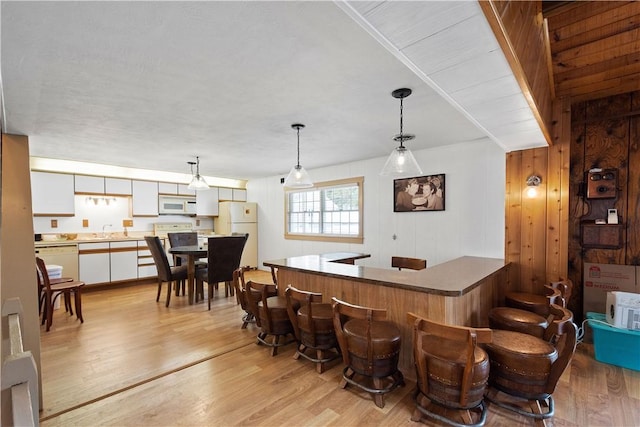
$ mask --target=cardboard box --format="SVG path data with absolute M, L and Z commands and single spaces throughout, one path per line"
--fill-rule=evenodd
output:
M 583 288 L 583 312 L 606 313 L 607 292 L 616 291 L 639 293 L 636 281 L 638 267 L 629 265 L 602 264 L 594 263 L 584 263 Z

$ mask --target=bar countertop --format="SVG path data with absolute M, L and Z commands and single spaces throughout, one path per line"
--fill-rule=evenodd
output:
M 346 264 L 340 263 L 340 253 L 335 254 L 307 255 L 263 262 L 265 266 L 304 272 L 342 279 L 416 291 L 454 297 L 464 295 L 480 284 L 482 280 L 504 268 L 508 264 L 502 259 L 465 256 L 418 271 L 388 269 Z

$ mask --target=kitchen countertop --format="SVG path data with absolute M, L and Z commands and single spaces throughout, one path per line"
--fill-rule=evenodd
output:
M 82 237 L 71 240 L 67 239 L 59 239 L 36 241 L 35 244 L 36 247 L 49 246 L 55 245 L 58 246 L 69 245 L 73 245 L 81 243 L 96 243 L 105 242 L 128 241 L 133 241 L 144 240 L 144 234 L 139 236 L 111 236 L 103 238 L 101 237 Z
M 120 233 L 115 233 L 106 237 L 92 236 L 90 232 L 85 236 L 80 236 L 75 239 L 64 239 L 60 238 L 35 241 L 35 247 L 75 245 L 81 243 L 97 243 L 106 242 L 133 241 L 144 240 L 145 236 L 153 235 L 153 232 L 129 232 L 129 236 L 125 236 Z M 223 235 L 207 232 L 202 234 L 198 233 L 200 238 L 219 237 Z M 162 239 L 167 237 L 161 236 Z

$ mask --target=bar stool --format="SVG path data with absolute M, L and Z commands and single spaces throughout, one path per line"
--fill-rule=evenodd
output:
M 339 347 L 336 337 L 333 321 L 333 311 L 330 303 L 322 303 L 322 294 L 299 290 L 289 284 L 285 292 L 288 313 L 298 344 L 297 350 L 293 358 L 297 359 L 301 356 L 315 363 L 317 372 L 323 373 L 325 364 L 340 357 Z M 315 355 L 307 355 L 305 350 L 313 350 Z M 295 309 L 297 305 L 299 309 Z
M 426 268 L 427 264 L 427 260 L 425 259 L 392 256 L 392 267 L 397 268 L 402 271 L 402 268 L 414 270 L 421 270 Z
M 336 335 L 339 343 L 345 365 L 340 386 L 345 389 L 348 383 L 374 395 L 374 403 L 380 408 L 384 407 L 384 394 L 388 393 L 396 388 L 405 385 L 403 375 L 397 368 L 401 344 L 401 334 L 397 326 L 386 320 L 386 310 L 353 305 L 339 300 L 333 296 L 333 318 Z
M 567 309 L 554 304 L 549 307 L 554 318 L 549 326 L 549 340 L 544 340 L 524 333 L 502 330 L 494 330 L 492 342 L 483 346 L 490 358 L 490 391 L 485 395 L 486 399 L 499 406 L 525 416 L 541 420 L 554 417 L 554 401 L 552 395 L 559 379 L 573 357 L 576 345 L 576 327 L 573 322 L 573 314 Z M 499 398 L 499 392 L 506 394 L 517 400 Z
M 246 285 L 246 296 L 250 307 L 255 307 L 257 310 L 256 323 L 261 329 L 257 336 L 258 344 L 262 344 L 271 347 L 271 355 L 275 356 L 279 347 L 289 344 L 294 341 L 293 334 L 293 327 L 288 315 L 286 298 L 277 295 L 276 285 L 260 283 L 252 281 L 248 281 Z M 281 338 L 286 338 L 287 335 L 291 335 L 290 339 L 281 342 Z M 266 338 L 270 335 L 274 336 L 270 342 Z M 260 299 L 256 301 L 256 295 L 260 295 Z M 300 307 L 296 306 L 296 310 Z
M 545 294 L 537 294 L 522 292 L 507 292 L 505 295 L 505 305 L 509 307 L 517 308 L 533 312 L 546 317 L 548 314 L 549 298 L 548 300 L 549 293 L 548 289 L 559 291 L 564 301 L 561 301 L 559 305 L 566 307 L 571 296 L 573 284 L 570 279 L 563 279 L 545 285 Z
M 479 427 L 485 425 L 487 409 L 483 399 L 488 384 L 490 363 L 488 355 L 478 344 L 492 342 L 492 331 L 487 328 L 474 328 L 446 325 L 422 318 L 412 313 L 408 313 L 408 321 L 413 324 L 413 349 L 417 375 L 416 408 L 411 416 L 412 421 L 421 421 L 424 416 L 456 427 L 465 426 Z
M 539 307 L 536 308 L 538 312 L 531 311 L 519 308 L 507 307 L 496 307 L 490 310 L 488 317 L 490 328 L 495 329 L 508 330 L 525 333 L 542 339 L 549 325 L 550 309 L 550 304 L 556 304 L 561 305 L 563 301 L 562 295 L 558 289 L 554 289 L 545 284 L 547 302 L 546 311 Z M 546 313 L 543 315 L 538 313 Z

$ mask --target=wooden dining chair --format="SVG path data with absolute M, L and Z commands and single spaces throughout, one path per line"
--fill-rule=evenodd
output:
M 421 270 L 426 268 L 427 264 L 426 259 L 411 258 L 407 257 L 402 257 L 392 256 L 392 267 L 397 268 L 401 271 L 404 267 L 406 269 L 417 270 Z
M 198 245 L 198 236 L 197 232 L 171 232 L 167 234 L 170 247 L 189 246 Z M 186 264 L 188 261 L 188 255 L 173 254 L 174 266 L 180 266 Z M 185 295 L 186 280 L 182 280 L 178 282 L 180 286 L 176 286 L 176 295 L 177 297 L 182 289 L 182 295 Z M 195 260 L 195 269 L 206 267 L 207 263 L 205 260 Z
M 201 268 L 196 270 L 196 279 L 200 287 L 203 281 L 208 283 L 208 308 L 210 311 L 214 288 L 217 289 L 218 283 L 225 282 L 225 296 L 234 295 L 234 291 L 232 286 L 233 280 L 233 272 L 239 268 L 242 254 L 249 234 L 244 235 L 217 237 L 212 237 L 208 239 L 208 262 L 206 268 Z
M 162 283 L 166 282 L 168 286 L 166 301 L 166 308 L 170 304 L 172 285 L 175 281 L 176 286 L 178 286 L 178 281 L 187 279 L 188 275 L 188 269 L 186 265 L 177 266 L 171 267 L 169 263 L 168 258 L 160 239 L 156 236 L 145 236 L 145 240 L 154 260 L 157 270 L 158 289 L 157 292 L 156 302 L 158 302 L 161 294 Z
M 68 309 L 72 316 L 74 311 L 71 307 L 71 295 L 74 296 L 75 309 L 77 318 L 83 323 L 83 319 L 81 303 L 81 290 L 85 283 L 81 281 L 57 281 L 53 285 L 49 277 L 45 262 L 42 258 L 36 257 L 36 262 L 38 289 L 42 290 L 44 297 L 42 313 L 42 324 L 46 324 L 46 331 L 49 331 L 53 322 L 53 316 L 54 306 L 56 299 L 63 295 L 65 301 L 65 305 Z

